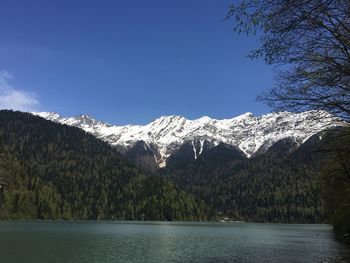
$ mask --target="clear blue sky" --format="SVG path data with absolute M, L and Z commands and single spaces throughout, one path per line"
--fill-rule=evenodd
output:
M 162 115 L 179 114 L 191 119 L 206 115 L 216 118 L 228 118 L 249 111 L 257 115 L 271 111 L 263 104 L 256 101 L 256 95 L 272 86 L 273 81 L 271 68 L 265 65 L 263 61 L 252 61 L 247 58 L 248 51 L 259 46 L 258 39 L 254 37 L 238 36 L 232 31 L 232 22 L 223 21 L 229 4 L 233 1 L 217 0 L 187 0 L 171 1 L 165 0 L 133 1 L 121 0 L 107 1 L 70 0 L 50 1 L 2 0 L 0 6 L 0 91 L 0 106 L 4 107 L 12 103 L 25 110 L 55 111 L 65 116 L 77 115 L 83 113 L 114 124 L 137 123 L 146 123 Z

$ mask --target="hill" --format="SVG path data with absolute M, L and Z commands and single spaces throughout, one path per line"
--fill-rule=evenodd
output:
M 150 220 L 179 219 L 186 220 L 203 218 L 203 205 L 189 194 L 179 190 L 174 184 L 165 178 L 151 176 L 127 161 L 111 146 L 78 128 L 55 123 L 27 113 L 7 111 L 0 111 L 0 166 L 9 173 L 6 179 L 8 183 L 5 192 L 5 205 L 1 216 L 5 218 L 73 219 L 146 219 Z

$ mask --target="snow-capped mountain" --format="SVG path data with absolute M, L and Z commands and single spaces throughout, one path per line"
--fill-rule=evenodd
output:
M 152 154 L 155 161 L 160 167 L 164 167 L 168 158 L 175 152 L 185 143 L 191 142 L 193 146 L 193 153 L 195 158 L 202 154 L 205 143 L 214 146 L 223 143 L 236 147 L 240 150 L 248 157 L 250 157 L 257 153 L 262 153 L 269 149 L 273 144 L 283 139 L 292 138 L 299 146 L 313 135 L 328 128 L 342 125 L 340 120 L 325 112 L 319 111 L 309 111 L 301 113 L 281 112 L 267 114 L 260 116 L 255 116 L 249 112 L 234 118 L 218 120 L 206 116 L 193 120 L 189 120 L 182 116 L 163 116 L 146 125 L 128 125 L 124 126 L 112 125 L 94 119 L 85 115 L 80 115 L 73 117 L 65 118 L 56 113 L 46 112 L 32 113 L 49 120 L 63 124 L 78 127 L 115 146 L 122 152 L 129 150 L 136 145 L 140 146 L 140 142 L 143 142 L 144 150 Z

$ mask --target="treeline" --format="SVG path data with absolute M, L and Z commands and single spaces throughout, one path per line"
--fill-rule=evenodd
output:
M 325 201 L 328 214 L 330 221 L 339 233 L 350 235 L 350 127 L 338 132 L 334 140 L 330 140 L 323 148 L 325 156 L 322 168 L 319 173 L 320 183 L 321 181 L 322 196 Z M 348 237 L 349 242 L 349 235 Z
M 27 113 L 8 111 L 0 111 L 0 178 L 6 179 L 7 183 L 4 193 L 4 206 L 0 211 L 0 218 L 27 219 L 117 219 L 140 220 L 215 220 L 226 217 L 236 220 L 267 222 L 309 223 L 331 221 L 343 232 L 350 231 L 350 167 L 349 132 L 338 132 L 336 136 L 329 134 L 316 135 L 298 148 L 294 141 L 286 139 L 272 146 L 267 153 L 248 159 L 236 148 L 222 144 L 203 152 L 197 159 L 193 159 L 192 144 L 186 144 L 170 159 L 166 168 L 151 174 L 125 160 L 114 148 L 77 128 L 54 123 Z
M 326 221 L 324 204 L 321 199 L 319 184 L 314 171 L 316 161 L 309 162 L 309 155 L 305 156 L 308 148 L 307 144 L 292 154 L 287 154 L 293 145 L 286 139 L 273 147 L 265 154 L 249 159 L 243 157 L 239 151 L 226 145 L 221 144 L 204 153 L 195 160 L 186 164 L 178 165 L 169 163 L 168 168 L 161 173 L 176 183 L 180 188 L 193 194 L 207 203 L 213 214 L 228 217 L 235 220 L 239 220 L 263 222 L 274 222 L 307 223 L 322 222 Z
M 1 218 L 76 219 L 117 219 L 162 220 L 199 220 L 205 218 L 205 205 L 191 195 L 177 189 L 175 185 L 165 178 L 147 174 L 135 166 L 124 160 L 117 151 L 105 143 L 77 128 L 57 124 L 26 113 L 7 111 L 0 111 L 0 167 L 7 173 L 0 176 L 6 177 L 7 183 L 5 190 L 5 203 L 1 213 Z

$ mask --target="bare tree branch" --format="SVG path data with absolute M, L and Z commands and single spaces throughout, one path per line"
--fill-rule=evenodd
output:
M 237 5 L 232 5 L 229 10 L 227 19 L 234 19 L 234 30 L 239 33 L 255 33 L 259 31 L 263 31 L 262 46 L 258 49 L 253 51 L 248 55 L 252 58 L 262 57 L 269 64 L 273 64 L 281 68 L 277 76 L 277 84 L 258 98 L 278 110 L 291 110 L 295 111 L 310 110 L 326 110 L 350 122 L 350 0 L 243 0 Z

